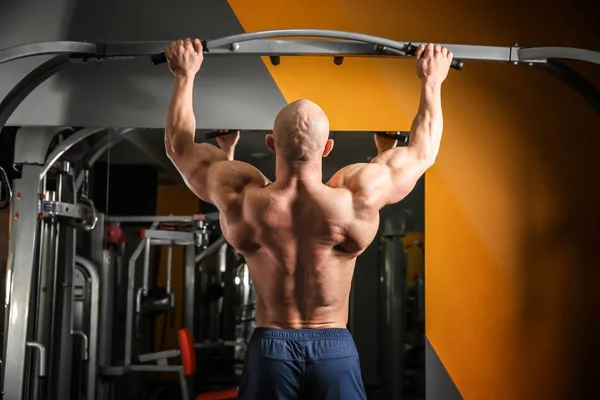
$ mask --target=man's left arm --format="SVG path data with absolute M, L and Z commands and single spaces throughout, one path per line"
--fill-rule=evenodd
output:
M 187 75 L 176 75 L 173 92 L 167 115 L 165 130 L 165 146 L 166 154 L 180 173 L 188 187 L 203 201 L 211 202 L 211 194 L 208 189 L 208 179 L 210 170 L 219 163 L 228 161 L 227 155 L 217 147 L 207 143 L 195 143 L 196 120 L 193 109 L 193 96 L 194 76 Z
M 263 185 L 266 179 L 257 169 L 248 164 L 231 161 L 229 155 L 217 147 L 207 143 L 195 144 L 196 121 L 193 108 L 193 90 L 195 77 L 202 64 L 203 58 L 202 46 L 199 40 L 186 39 L 175 42 L 165 49 L 165 54 L 175 78 L 174 87 L 167 114 L 165 130 L 165 145 L 166 153 L 180 173 L 188 187 L 202 200 L 213 204 L 222 203 L 222 207 L 227 207 L 227 202 L 234 201 L 237 195 L 249 184 Z
M 176 85 L 171 106 L 168 113 L 165 140 L 167 154 L 183 177 L 186 184 L 201 200 L 216 205 L 219 209 L 224 210 L 237 202 L 239 195 L 247 185 L 266 186 L 269 182 L 260 171 L 251 165 L 243 162 L 234 161 L 235 147 L 239 138 L 239 131 L 218 137 L 219 148 L 209 143 L 195 143 L 194 139 L 195 131 L 195 121 L 190 94 L 187 101 L 178 102 L 177 95 L 177 77 Z

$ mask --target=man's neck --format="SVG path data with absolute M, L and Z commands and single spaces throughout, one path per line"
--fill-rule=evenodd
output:
M 276 182 L 286 186 L 308 186 L 322 183 L 322 163 L 320 159 L 317 159 L 300 162 L 296 162 L 287 160 L 282 157 L 276 156 Z

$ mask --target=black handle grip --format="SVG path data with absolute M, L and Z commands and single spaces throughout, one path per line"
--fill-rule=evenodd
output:
M 164 52 L 162 53 L 155 54 L 151 56 L 151 61 L 153 65 L 157 65 L 166 63 L 167 61 L 167 59 L 165 54 Z
M 224 132 L 216 131 L 209 132 L 205 134 L 205 140 L 209 140 L 215 138 L 233 133 L 237 131 L 241 131 L 238 129 L 230 129 Z
M 164 52 L 161 53 L 155 54 L 151 56 L 151 61 L 153 65 L 157 65 L 166 63 L 168 61 Z M 203 49 L 203 53 L 209 53 L 209 50 L 207 46 L 207 42 L 205 38 L 204 40 L 201 40 L 202 47 Z
M 464 64 L 465 63 L 461 60 L 456 58 L 453 58 L 452 62 L 450 67 L 456 70 L 460 70 L 463 68 Z M 418 47 L 411 44 L 408 44 L 406 51 L 406 54 L 414 56 L 416 56 L 416 52 L 418 48 Z
M 408 144 L 410 136 L 410 132 L 408 131 L 386 132 L 378 131 L 372 132 L 377 135 L 382 137 L 389 138 L 397 140 L 400 146 Z
M 396 139 L 402 138 L 410 134 L 410 132 L 406 131 L 387 132 L 381 131 L 375 131 L 373 133 L 379 136 Z

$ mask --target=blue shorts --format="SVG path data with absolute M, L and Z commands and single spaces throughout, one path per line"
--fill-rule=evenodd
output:
M 362 381 L 358 353 L 350 332 L 346 329 L 283 329 L 255 328 L 247 348 L 243 375 L 238 398 L 244 400 L 290 400 L 294 399 L 327 400 L 367 400 Z

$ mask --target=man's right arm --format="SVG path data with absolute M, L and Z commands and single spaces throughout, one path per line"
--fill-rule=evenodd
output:
M 447 74 L 452 58 L 452 54 L 438 46 L 428 45 L 417 53 L 417 69 L 421 82 L 421 95 L 418 112 L 411 127 L 409 146 L 388 149 L 382 152 L 368 164 L 353 164 L 339 171 L 330 181 L 332 186 L 345 187 L 353 192 L 358 207 L 373 210 L 378 210 L 386 205 L 397 203 L 410 193 L 418 180 L 435 161 L 440 147 L 443 128 L 443 118 L 441 104 L 441 85 Z
M 443 129 L 443 116 L 441 104 L 441 81 L 422 81 L 419 108 L 411 126 L 410 137 L 408 146 L 394 148 L 384 151 L 372 160 L 371 164 L 383 167 L 383 178 L 389 188 L 380 201 L 384 205 L 397 203 L 410 193 L 418 180 L 434 163 L 437 157 L 440 147 Z

